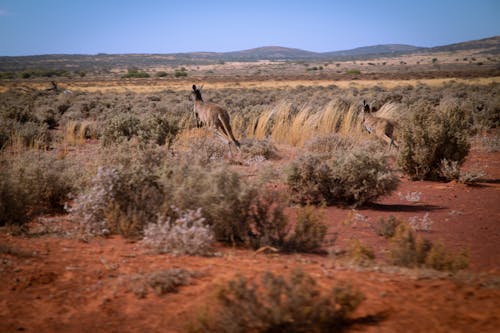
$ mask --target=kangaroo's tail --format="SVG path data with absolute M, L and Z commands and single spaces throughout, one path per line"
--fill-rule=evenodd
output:
M 235 138 L 232 132 L 232 129 L 230 123 L 229 117 L 221 117 L 221 115 L 218 116 L 219 120 L 220 121 L 227 136 L 234 142 L 235 146 L 239 148 L 240 147 L 240 143 Z

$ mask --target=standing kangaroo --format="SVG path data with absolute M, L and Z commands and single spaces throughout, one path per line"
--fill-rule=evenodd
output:
M 193 109 L 195 116 L 198 129 L 204 125 L 215 131 L 216 136 L 217 135 L 229 144 L 230 154 L 231 152 L 231 140 L 239 150 L 240 144 L 234 137 L 230 123 L 230 118 L 228 112 L 220 106 L 214 103 L 204 102 L 201 93 L 201 88 L 197 88 L 195 84 L 192 87 L 193 90 L 191 94 L 194 98 L 194 107 Z
M 395 142 L 393 137 L 394 133 L 395 123 L 387 119 L 374 116 L 371 111 L 369 106 L 364 99 L 363 101 L 363 110 L 362 117 L 363 127 L 371 134 L 373 134 L 388 143 L 390 148 L 393 146 L 399 149 L 399 145 Z

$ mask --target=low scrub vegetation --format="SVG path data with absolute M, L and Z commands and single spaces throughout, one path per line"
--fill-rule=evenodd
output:
M 453 272 L 466 268 L 468 265 L 468 257 L 466 253 L 453 254 L 441 244 L 436 244 L 428 240 L 420 238 L 407 223 L 400 223 L 397 227 L 394 235 L 391 239 L 390 255 L 392 263 L 399 266 L 410 267 L 425 267 L 440 270 L 452 271 Z
M 435 109 L 427 104 L 423 104 L 420 110 L 415 111 L 407 121 L 403 123 L 400 135 L 400 149 L 399 164 L 405 173 L 414 179 L 441 179 L 456 178 L 457 169 L 464 161 L 469 151 L 469 124 L 464 110 L 458 107 L 451 107 Z
M 70 167 L 66 160 L 57 160 L 53 156 L 37 151 L 29 151 L 15 156 L 0 156 L 0 225 L 16 225 L 21 226 L 37 215 L 46 213 L 63 211 L 64 204 L 69 198 L 70 193 L 75 190 L 74 170 L 69 173 Z
M 361 205 L 391 192 L 396 189 L 399 180 L 387 165 L 386 156 L 382 153 L 373 150 L 365 146 L 348 151 L 338 151 L 336 155 L 327 160 L 315 155 L 309 154 L 302 156 L 291 165 L 288 175 L 287 182 L 293 196 L 294 201 L 304 204 L 308 203 L 313 204 L 325 203 L 329 205 L 336 204 L 348 204 Z
M 161 219 L 156 223 L 149 223 L 145 228 L 144 233 L 143 244 L 157 253 L 171 253 L 175 255 L 196 255 L 207 256 L 213 254 L 213 250 L 212 246 L 214 241 L 213 233 L 210 227 L 206 225 L 200 209 L 194 211 L 190 210 L 183 212 L 174 208 L 179 218 L 172 220 L 169 216 L 165 219 Z
M 360 292 L 349 286 L 339 285 L 326 292 L 322 292 L 316 281 L 306 273 L 295 270 L 288 278 L 268 272 L 264 274 L 259 284 L 240 275 L 219 288 L 216 295 L 215 305 L 211 302 L 209 307 L 191 324 L 190 332 L 333 332 L 342 331 L 356 322 L 352 315 L 364 298 Z

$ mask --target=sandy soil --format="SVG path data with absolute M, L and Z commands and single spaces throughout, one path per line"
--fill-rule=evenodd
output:
M 33 223 L 29 235 L 13 235 L 4 229 L 0 234 L 0 332 L 181 332 L 204 304 L 211 304 L 215 287 L 239 273 L 255 278 L 267 270 L 287 275 L 292 269 L 301 268 L 315 277 L 323 288 L 328 288 L 340 281 L 347 281 L 361 290 L 366 297 L 355 316 L 380 315 L 384 318 L 374 325 L 357 326 L 352 330 L 367 332 L 497 332 L 500 325 L 500 178 L 500 154 L 474 150 L 464 168 L 473 168 L 478 164 L 487 174 L 483 182 L 474 187 L 457 183 L 415 182 L 404 179 L 396 192 L 374 204 L 357 209 L 331 207 L 326 209 L 324 218 L 329 227 L 329 235 L 339 234 L 331 250 L 343 250 L 353 237 L 374 248 L 377 255 L 376 262 L 366 268 L 353 266 L 331 254 L 268 254 L 228 247 L 219 247 L 220 256 L 208 258 L 149 254 L 140 244 L 117 237 L 84 241 L 66 235 L 73 225 L 67 216 L 45 217 Z M 388 242 L 374 233 L 373 226 L 379 218 L 391 215 L 407 219 L 415 216 L 421 219 L 426 213 L 433 222 L 431 231 L 420 233 L 425 237 L 441 242 L 453 250 L 467 249 L 470 255 L 470 268 L 455 275 L 433 271 L 404 269 L 388 266 L 385 259 Z M 189 285 L 181 287 L 178 292 L 159 296 L 150 290 L 144 298 L 139 296 L 146 274 L 174 267 L 180 267 L 201 273 Z M 412 203 L 403 197 L 412 192 L 420 193 L 420 200 Z M 286 211 L 293 220 L 294 207 Z

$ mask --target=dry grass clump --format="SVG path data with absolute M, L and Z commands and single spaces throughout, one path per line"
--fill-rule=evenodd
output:
M 400 223 L 397 227 L 394 235 L 391 239 L 391 245 L 390 250 L 391 260 L 394 265 L 408 267 L 426 267 L 438 270 L 443 270 L 455 272 L 468 267 L 468 257 L 466 253 L 452 254 L 441 244 L 435 244 L 428 240 L 423 239 L 418 236 L 407 223 Z
M 456 167 L 462 164 L 469 151 L 470 146 L 468 138 L 469 134 L 469 125 L 464 110 L 457 107 L 450 107 L 434 109 L 429 104 L 423 104 L 407 121 L 402 124 L 400 136 L 400 153 L 398 161 L 404 172 L 414 179 L 443 179 L 443 177 L 448 176 L 448 172 L 443 172 L 442 164 L 444 160 L 449 161 L 445 163 L 456 163 Z
M 241 157 L 246 160 L 260 160 L 258 159 L 267 160 L 277 157 L 277 150 L 274 144 L 270 140 L 266 139 L 261 140 L 257 139 L 245 139 L 240 140 L 241 146 Z
M 361 266 L 367 266 L 371 264 L 375 258 L 374 250 L 365 245 L 358 239 L 351 239 L 347 252 L 347 253 L 352 263 Z
M 316 136 L 312 139 L 306 142 L 305 146 L 305 150 L 313 153 L 323 155 L 323 154 L 328 155 L 336 154 L 340 151 L 347 151 L 353 149 L 357 143 L 352 139 L 347 136 L 340 135 L 336 133 L 332 133 L 322 136 Z
M 160 296 L 168 293 L 172 293 L 177 292 L 179 287 L 189 285 L 193 276 L 197 275 L 185 269 L 181 268 L 172 268 L 164 270 L 155 272 L 148 274 L 147 279 L 147 283 L 150 288 L 154 291 L 156 295 Z
M 323 216 L 314 206 L 307 206 L 303 208 L 299 208 L 297 215 L 297 222 L 295 226 L 294 232 L 286 242 L 286 248 L 288 251 L 307 252 L 312 252 L 321 248 L 327 231 L 327 226 L 322 222 Z
M 329 205 L 341 203 L 360 205 L 377 198 L 382 195 L 388 194 L 396 188 L 399 181 L 397 177 L 389 168 L 384 154 L 366 146 L 362 146 L 350 151 L 340 151 L 333 157 L 327 160 L 311 154 L 302 156 L 292 164 L 288 173 L 287 182 L 292 193 L 292 198 L 295 202 L 316 204 L 324 202 Z
M 0 156 L 0 225 L 21 225 L 38 215 L 51 212 L 61 212 L 70 194 L 75 188 L 75 175 L 71 171 L 66 160 L 57 160 L 51 155 L 37 151 L 29 151 L 17 155 L 11 156 L 4 155 Z
M 395 236 L 397 227 L 403 222 L 391 215 L 387 219 L 381 218 L 379 220 L 376 226 L 375 227 L 375 232 L 380 236 L 382 236 L 389 239 Z
M 215 134 L 206 128 L 195 128 L 193 129 L 188 129 L 181 131 L 174 141 L 173 148 L 175 152 L 181 155 L 183 159 L 202 164 L 206 164 L 221 161 L 224 159 L 225 153 L 229 152 L 228 144 L 213 135 Z
M 195 332 L 329 332 L 341 332 L 357 321 L 351 316 L 365 297 L 360 292 L 349 286 L 339 285 L 334 287 L 329 291 L 323 292 L 312 277 L 300 270 L 294 270 L 288 278 L 268 272 L 264 274 L 259 284 L 240 275 L 219 288 L 216 295 L 216 305 L 212 304 L 191 324 L 190 331 Z
M 293 146 L 302 146 L 307 142 L 317 136 L 324 136 L 333 133 L 339 133 L 345 136 L 360 137 L 362 132 L 361 124 L 358 118 L 358 111 L 355 104 L 351 104 L 341 99 L 337 98 L 324 105 L 319 107 L 313 103 L 305 103 L 299 109 L 293 104 L 284 100 L 270 107 L 261 114 L 253 123 L 253 131 L 249 131 L 256 138 L 271 138 L 273 142 L 289 144 Z
M 95 122 L 87 121 L 69 121 L 64 125 L 63 142 L 68 145 L 81 145 L 85 143 L 89 139 L 96 139 L 100 136 Z
M 169 293 L 177 293 L 180 287 L 192 284 L 193 278 L 197 278 L 203 275 L 202 273 L 195 271 L 190 271 L 183 268 L 177 268 L 176 267 L 142 274 L 135 274 L 130 277 L 130 284 L 129 291 L 132 291 L 139 298 L 145 298 L 151 289 L 157 296 L 162 296 Z

